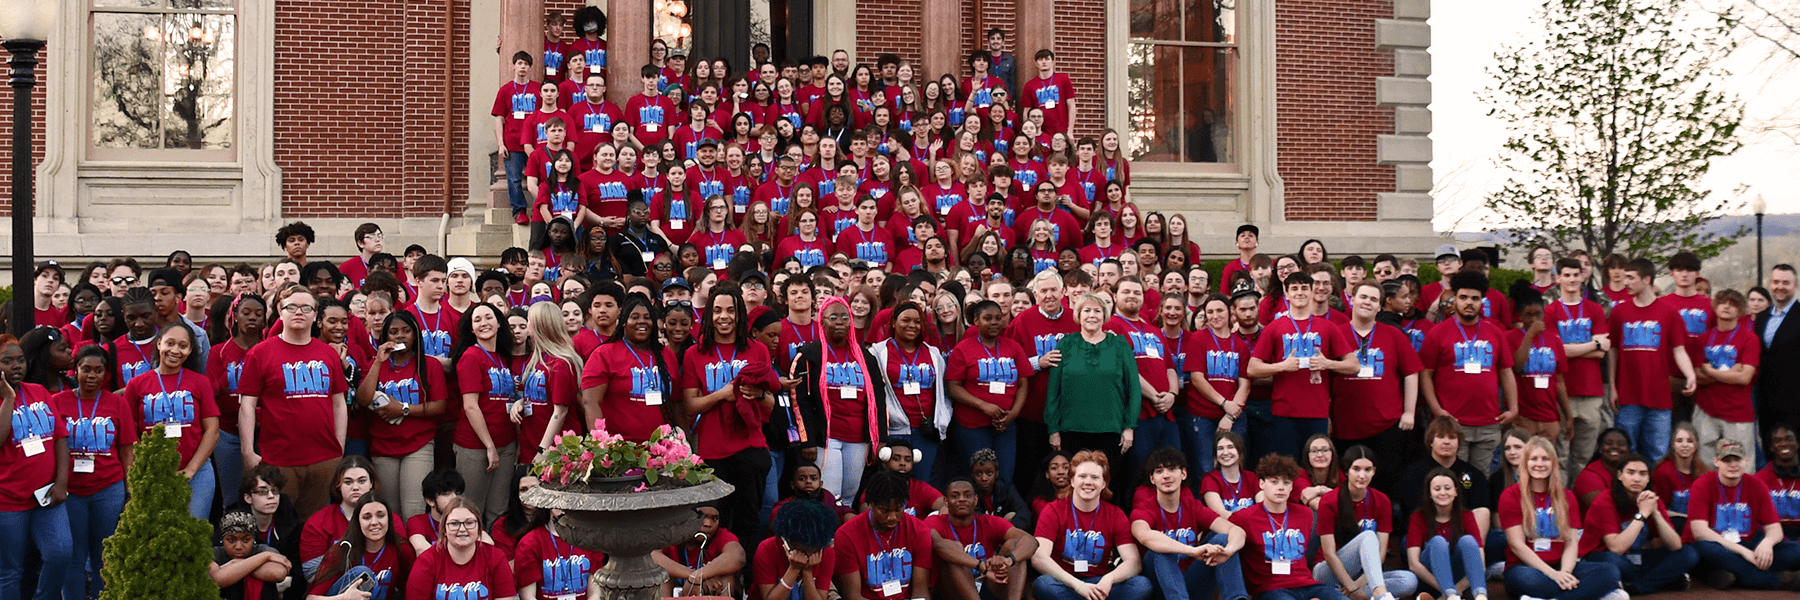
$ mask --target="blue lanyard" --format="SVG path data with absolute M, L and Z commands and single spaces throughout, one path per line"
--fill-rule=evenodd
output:
M 156 380 L 161 391 L 165 398 L 169 398 L 170 394 L 164 382 L 164 375 L 160 371 L 156 371 Z M 177 374 L 176 391 L 181 391 L 181 383 L 185 369 L 178 369 Z M 96 400 L 96 411 L 98 404 Z
M 1172 337 L 1175 341 L 1174 352 L 1170 353 L 1171 358 L 1184 356 L 1183 349 L 1185 338 L 1184 332 L 1178 330 L 1177 334 Z M 1185 368 L 1182 374 L 1185 378 Z M 1169 339 L 1169 336 L 1165 335 L 1165 339 Z
M 1072 516 L 1072 523 L 1076 531 L 1092 531 L 1092 529 L 1085 529 L 1081 527 L 1079 516 L 1079 512 L 1075 507 L 1072 497 L 1069 502 Z M 1101 508 L 1097 506 L 1094 512 L 1094 517 L 1090 522 L 1090 526 L 1097 526 L 1098 514 Z
M 1372 345 L 1374 334 L 1376 330 L 1372 327 L 1368 335 L 1364 336 L 1356 332 L 1354 326 L 1349 329 L 1358 343 L 1358 358 L 1359 362 L 1367 359 L 1368 352 Z
M 1452 322 L 1464 342 L 1472 346 L 1475 341 L 1479 339 L 1481 323 L 1479 318 L 1474 326 L 1476 330 L 1472 336 L 1464 329 L 1459 319 L 1453 319 Z
M 730 360 L 726 359 L 723 354 L 719 349 L 719 344 L 714 344 L 714 353 L 722 366 L 727 366 L 733 364 L 738 353 L 737 349 L 733 346 L 733 351 Z
M 1143 328 L 1138 325 L 1137 323 L 1120 315 L 1116 314 L 1113 317 L 1125 323 L 1131 327 L 1133 331 L 1140 334 L 1144 333 Z
M 866 514 L 869 515 L 867 520 L 871 528 L 872 536 L 884 553 L 887 551 L 888 545 L 887 541 L 883 541 L 878 530 L 875 526 L 873 519 L 873 510 Z M 894 536 L 890 535 L 891 540 Z
M 1292 511 L 1290 510 L 1284 512 L 1281 525 L 1278 530 L 1272 517 L 1265 506 L 1265 516 L 1268 520 L 1271 531 L 1280 534 L 1277 536 L 1270 536 L 1280 542 L 1274 550 L 1276 560 L 1293 560 L 1285 556 L 1286 542 L 1286 533 L 1288 522 L 1288 518 Z
M 979 515 L 971 517 L 971 522 L 972 532 L 971 539 L 977 542 L 981 540 L 979 533 Z M 966 546 L 960 536 L 954 523 L 946 520 L 953 535 L 959 544 Z
M 1716 337 L 1719 332 L 1715 327 L 1709 334 L 1707 348 L 1716 345 Z M 1740 328 L 1734 326 L 1730 333 L 1727 334 L 1727 344 L 1731 344 L 1737 335 L 1737 333 Z
M 918 348 L 916 348 L 911 357 L 907 357 L 903 350 L 900 348 L 894 338 L 890 338 L 889 342 L 895 350 L 895 354 L 908 366 L 917 368 L 920 362 L 919 358 L 922 354 L 924 344 L 920 343 Z
M 1579 300 L 1575 305 L 1577 311 L 1574 315 L 1570 315 L 1567 303 L 1558 301 L 1557 303 L 1566 319 L 1571 317 L 1576 320 L 1584 319 L 1585 308 Z
M 81 406 L 82 399 L 78 390 L 75 394 L 78 418 L 82 421 L 91 422 L 98 417 L 98 409 L 101 403 L 100 398 L 101 392 L 96 391 L 94 401 L 94 407 L 91 414 L 84 411 Z
M 1167 510 L 1162 510 L 1159 504 L 1158 508 L 1159 518 L 1163 526 L 1163 531 L 1168 531 L 1172 530 L 1167 520 Z M 1179 527 L 1184 521 L 1183 517 L 1184 509 L 1179 499 L 1176 513 L 1177 517 L 1175 526 Z
M 1308 324 L 1305 331 L 1301 331 L 1297 320 L 1293 318 L 1293 314 L 1290 310 L 1287 316 L 1296 334 L 1300 335 L 1302 340 L 1307 335 L 1312 334 L 1313 325 L 1311 316 L 1307 317 Z M 1282 303 L 1286 304 L 1286 299 L 1284 298 Z
M 384 542 L 381 550 L 380 550 L 375 558 L 375 562 L 378 567 L 381 564 L 381 560 L 385 553 L 387 546 Z M 368 559 L 365 552 L 360 562 L 361 566 L 368 567 Z
M 1220 338 L 1213 330 L 1208 329 L 1209 336 L 1210 334 L 1215 341 L 1215 345 L 1219 350 L 1229 352 L 1236 352 L 1238 339 L 1235 335 L 1228 333 L 1224 338 Z

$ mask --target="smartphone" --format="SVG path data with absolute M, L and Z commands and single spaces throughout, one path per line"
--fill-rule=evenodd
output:
M 41 507 L 46 507 L 50 506 L 51 502 L 50 494 L 53 484 L 49 484 L 35 490 L 35 496 L 36 500 Z
M 374 587 L 375 583 L 368 573 L 359 574 L 351 583 L 349 587 L 365 592 L 372 592 Z

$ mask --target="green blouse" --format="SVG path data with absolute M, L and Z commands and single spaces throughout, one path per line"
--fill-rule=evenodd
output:
M 1090 344 L 1078 333 L 1062 336 L 1057 346 L 1063 356 L 1058 367 L 1050 369 L 1044 419 L 1050 432 L 1118 433 L 1136 426 L 1142 403 L 1140 380 L 1131 344 L 1125 337 L 1109 333 L 1100 344 Z

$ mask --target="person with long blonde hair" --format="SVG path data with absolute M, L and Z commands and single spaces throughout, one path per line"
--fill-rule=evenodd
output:
M 575 350 L 564 325 L 562 312 L 555 303 L 540 302 L 531 306 L 527 314 L 529 348 L 525 365 L 520 374 L 520 398 L 510 410 L 510 418 L 521 427 L 521 439 L 537 444 L 520 449 L 520 463 L 529 464 L 537 454 L 548 448 L 553 437 L 564 429 L 564 424 L 572 408 L 578 408 L 577 382 L 583 370 L 583 359 Z
M 1519 484 L 1507 489 L 1501 496 L 1498 505 L 1499 521 L 1507 537 L 1505 584 L 1509 592 L 1540 598 L 1563 600 L 1593 600 L 1605 597 L 1610 599 L 1619 588 L 1620 574 L 1613 565 L 1579 560 L 1580 520 L 1578 502 L 1573 492 L 1564 486 L 1560 463 L 1553 442 L 1535 435 L 1526 444 L 1523 476 Z

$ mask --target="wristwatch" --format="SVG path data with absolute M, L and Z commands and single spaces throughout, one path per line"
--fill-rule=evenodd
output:
M 1643 513 L 1638 513 L 1634 515 L 1633 520 L 1636 521 L 1641 522 L 1645 521 L 1646 517 Z
M 406 404 L 402 404 L 402 408 L 403 418 L 410 416 L 410 405 Z

